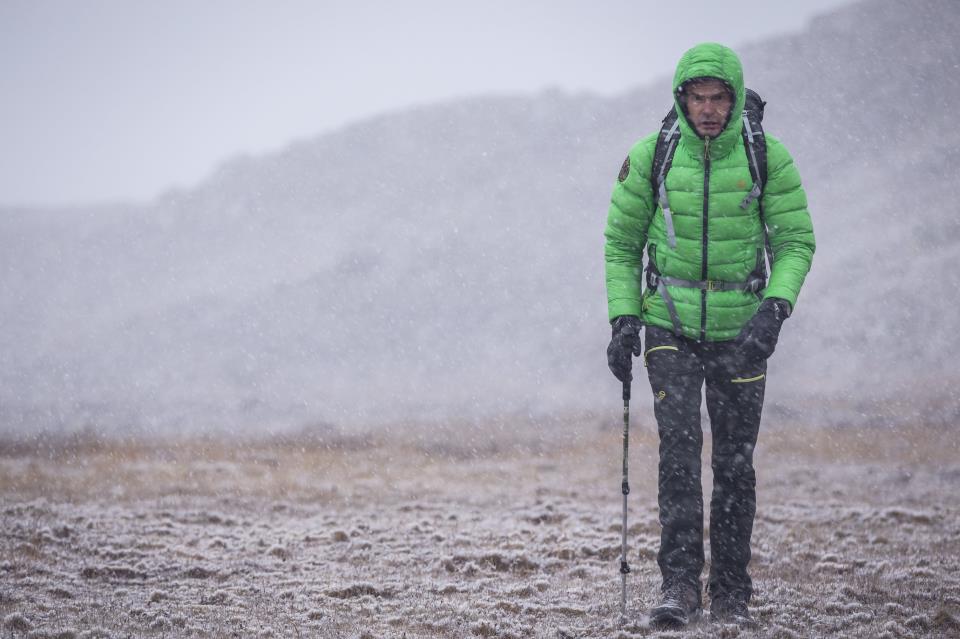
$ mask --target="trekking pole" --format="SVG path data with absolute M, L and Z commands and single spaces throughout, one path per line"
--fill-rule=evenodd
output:
M 630 380 L 623 381 L 623 399 L 624 403 L 623 424 L 623 444 L 622 489 L 623 500 L 622 521 L 622 546 L 620 572 L 621 576 L 621 623 L 626 621 L 626 577 L 630 570 L 627 560 L 627 495 L 629 494 L 628 471 L 629 425 L 629 406 L 631 390 Z

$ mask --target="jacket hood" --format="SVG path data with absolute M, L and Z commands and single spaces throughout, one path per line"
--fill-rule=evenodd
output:
M 728 47 L 715 43 L 701 43 L 685 52 L 678 63 L 673 80 L 673 93 L 682 136 L 691 149 L 698 151 L 702 154 L 703 141 L 687 120 L 679 98 L 680 89 L 682 85 L 692 79 L 709 77 L 723 80 L 734 91 L 734 103 L 727 125 L 716 139 L 711 140 L 711 156 L 723 156 L 731 150 L 740 136 L 742 128 L 742 115 L 745 99 L 742 65 L 736 53 Z

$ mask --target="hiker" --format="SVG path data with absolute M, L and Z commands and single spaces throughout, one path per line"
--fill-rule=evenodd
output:
M 704 384 L 713 442 L 711 460 L 714 477 L 709 527 L 711 561 L 707 585 L 711 619 L 754 626 L 748 610 L 753 585 L 747 570 L 756 505 L 753 454 L 758 437 L 768 358 L 773 354 L 783 322 L 792 314 L 816 247 L 800 175 L 785 147 L 760 127 L 763 104 L 753 92 L 752 109 L 744 110 L 747 97 L 740 60 L 731 49 L 709 42 L 687 50 L 678 63 L 673 82 L 676 122 L 666 118 L 662 130 L 636 142 L 623 164 L 613 191 L 605 233 L 606 282 L 612 337 L 607 352 L 610 371 L 626 385 L 632 378 L 632 356 L 642 357 L 652 390 L 659 437 L 658 504 L 662 538 L 657 560 L 662 575 L 661 600 L 649 613 L 652 626 L 682 626 L 701 617 L 701 573 L 705 562 L 703 532 L 701 392 Z M 769 248 L 771 265 L 767 274 L 765 243 Z M 645 270 L 641 258 L 645 247 L 648 257 Z

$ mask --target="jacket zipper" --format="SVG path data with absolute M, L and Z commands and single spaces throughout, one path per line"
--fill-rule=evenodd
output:
M 710 143 L 710 139 L 708 136 L 704 138 L 704 182 L 702 212 L 702 248 L 701 281 L 707 281 L 708 271 L 708 203 L 709 193 L 710 159 L 709 149 Z M 706 337 L 707 290 L 704 287 L 701 291 L 701 318 L 700 337 L 699 341 L 704 342 Z

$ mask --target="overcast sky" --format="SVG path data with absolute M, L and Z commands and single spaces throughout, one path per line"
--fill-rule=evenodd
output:
M 121 200 L 147 201 L 170 187 L 195 185 L 230 155 L 280 149 L 292 140 L 317 134 L 370 115 L 430 101 L 495 92 L 536 92 L 548 87 L 613 95 L 671 72 L 681 52 L 698 42 L 713 39 L 733 46 L 800 29 L 814 15 L 848 4 L 850 0 L 808 0 L 802 4 L 749 0 L 675 2 L 558 0 L 345 0 L 341 1 L 165 0 L 1 0 L 0 5 L 0 204 L 48 205 Z

